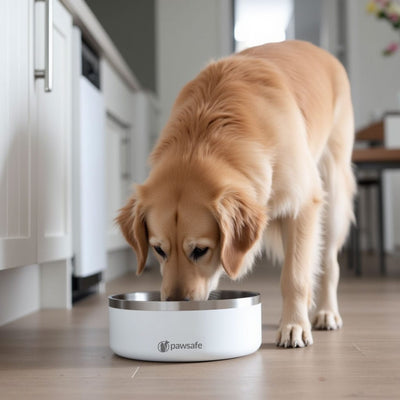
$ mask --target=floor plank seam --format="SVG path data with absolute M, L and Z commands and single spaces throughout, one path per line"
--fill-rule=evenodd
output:
M 133 373 L 131 377 L 131 379 L 134 379 L 140 368 L 141 367 L 137 367 Z
M 366 357 L 366 355 L 356 344 L 352 343 L 352 347 L 356 349 L 362 356 Z

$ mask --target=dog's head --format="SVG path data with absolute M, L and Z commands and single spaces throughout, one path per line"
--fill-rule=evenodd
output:
M 204 174 L 191 174 L 184 171 L 179 174 L 163 174 L 155 179 L 150 178 L 144 185 L 138 186 L 136 192 L 120 211 L 117 220 L 126 239 L 136 252 L 138 265 L 137 274 L 141 274 L 145 266 L 149 245 L 159 262 L 162 276 L 161 296 L 163 300 L 204 300 L 208 298 L 209 292 L 217 287 L 220 275 L 225 271 L 233 280 L 241 276 L 253 261 L 255 246 L 259 241 L 266 222 L 265 210 L 254 202 L 244 189 L 230 185 L 218 185 L 204 179 Z M 214 172 L 213 179 L 221 175 Z

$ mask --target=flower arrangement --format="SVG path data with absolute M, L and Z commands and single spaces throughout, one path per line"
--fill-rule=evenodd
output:
M 394 29 L 400 29 L 400 5 L 397 1 L 385 0 L 370 0 L 367 5 L 367 10 L 370 14 L 374 14 L 378 18 L 387 20 L 391 24 Z M 387 56 L 394 54 L 399 48 L 399 42 L 393 41 L 387 45 L 383 51 L 383 54 Z

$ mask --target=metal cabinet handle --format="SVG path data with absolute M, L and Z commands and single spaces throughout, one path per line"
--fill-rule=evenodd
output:
M 53 85 L 53 0 L 35 0 L 38 1 L 45 1 L 45 69 L 35 69 L 35 78 L 44 78 L 45 82 L 44 88 L 46 92 L 51 92 Z

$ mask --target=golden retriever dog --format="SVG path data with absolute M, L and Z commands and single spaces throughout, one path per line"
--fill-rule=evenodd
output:
M 144 268 L 149 245 L 160 263 L 162 277 L 161 296 L 163 300 L 206 300 L 211 290 L 216 289 L 221 273 L 237 279 L 247 273 L 263 247 L 275 259 L 282 262 L 281 283 L 283 307 L 276 345 L 284 347 L 303 347 L 313 343 L 309 310 L 313 304 L 314 290 L 318 279 L 319 292 L 312 320 L 316 329 L 338 329 L 342 324 L 337 299 L 339 272 L 337 255 L 345 240 L 353 215 L 352 207 L 355 185 L 351 164 L 353 140 L 353 115 L 349 83 L 343 66 L 330 54 L 306 42 L 288 41 L 251 48 L 210 64 L 182 89 L 174 105 L 169 119 L 151 155 L 151 172 L 144 184 L 140 185 L 116 218 L 126 239 L 136 252 L 139 275 Z

